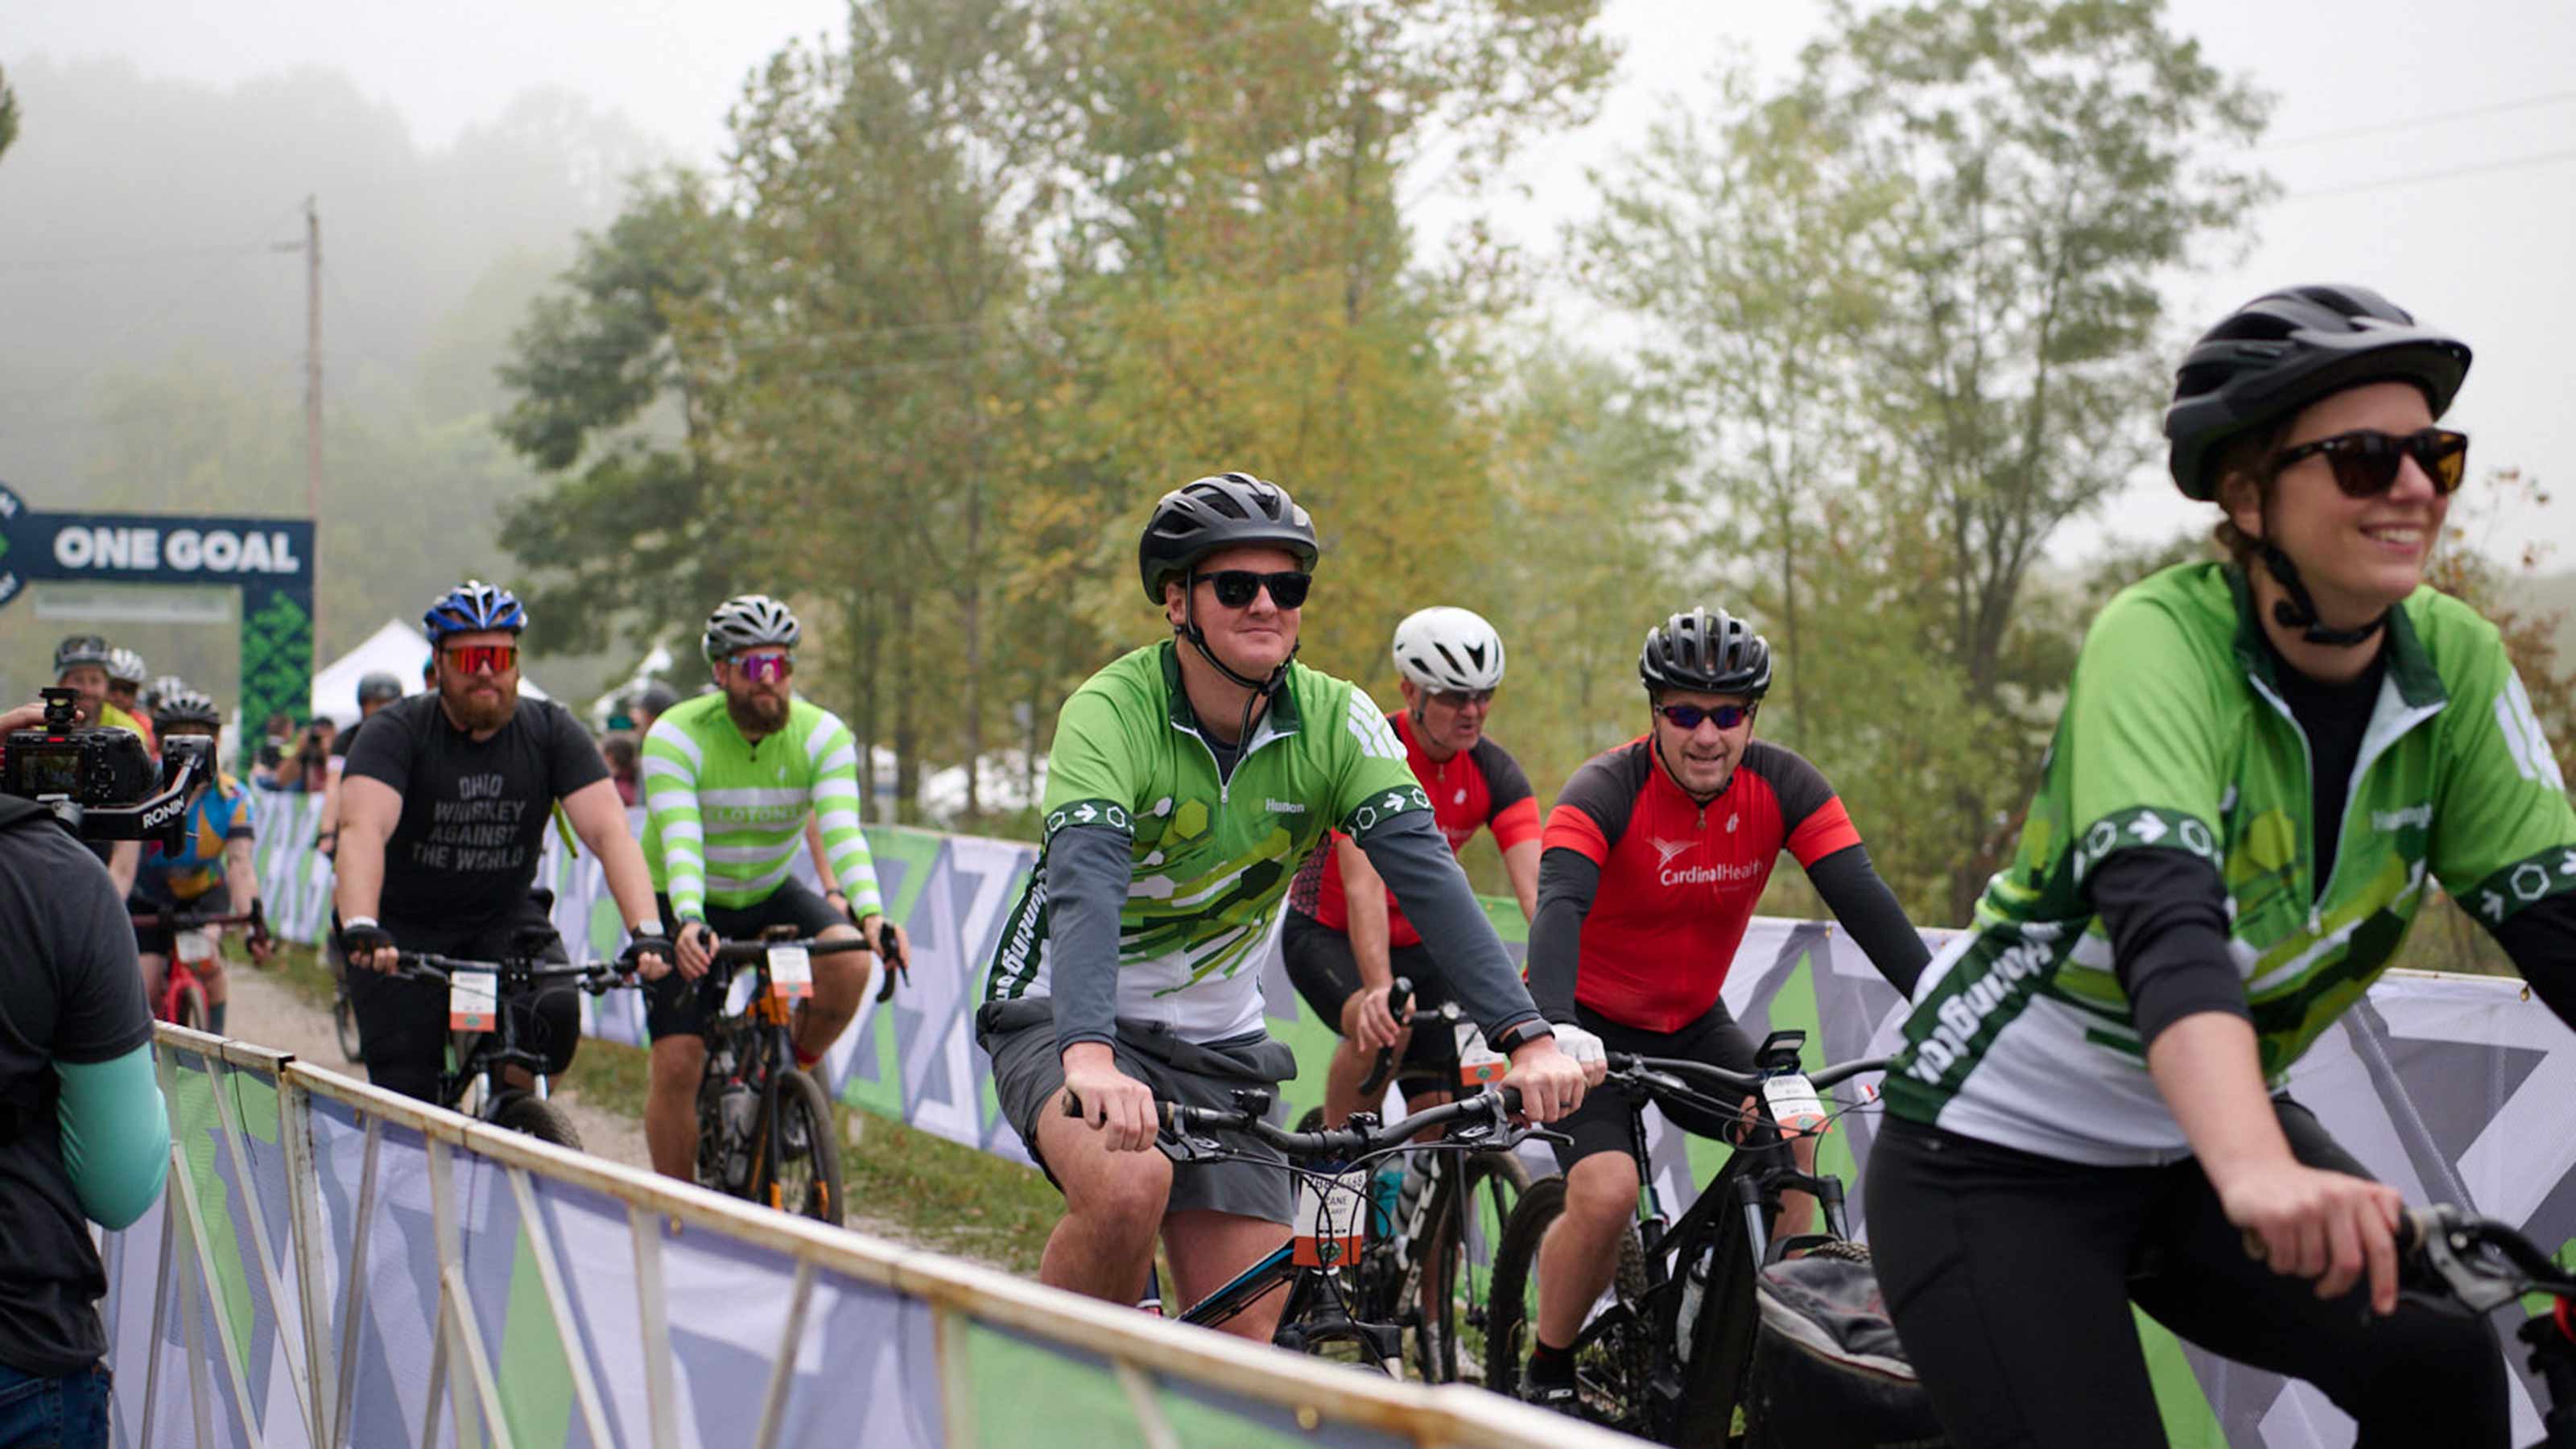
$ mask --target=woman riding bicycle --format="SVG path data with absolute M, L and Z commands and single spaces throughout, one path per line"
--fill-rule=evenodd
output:
M 228 892 L 221 914 L 249 914 L 258 903 L 258 883 L 253 860 L 255 813 L 250 791 L 230 774 L 200 781 L 188 799 L 179 845 L 173 850 L 154 843 L 143 847 L 129 905 L 138 912 L 163 916 L 207 905 L 220 885 Z M 213 700 L 199 691 L 180 689 L 157 701 L 153 720 L 162 740 L 196 735 L 208 738 L 220 752 L 221 713 Z M 136 928 L 140 962 L 150 999 L 159 1001 L 163 974 L 176 948 L 175 933 L 165 924 Z M 208 1007 L 207 1029 L 219 1035 L 224 1033 L 228 990 L 220 954 L 200 966 Z M 264 963 L 275 949 L 269 936 L 256 930 L 246 937 L 253 962 Z
M 2423 586 L 2424 569 L 2466 465 L 2466 437 L 2434 427 L 2466 376 L 2471 351 L 2365 288 L 2309 286 L 2258 297 L 2210 331 L 2185 358 L 2165 423 L 2177 485 L 2220 508 L 2227 561 L 2175 566 L 2126 590 L 2104 608 L 2087 637 L 2015 861 L 1988 885 L 1973 926 L 1926 971 L 1885 1089 L 1890 1118 L 1868 1164 L 1867 1218 L 1889 1309 L 1948 1430 L 1960 1446 L 2165 1443 L 2130 1304 L 2209 1351 L 2314 1384 L 2360 1424 L 2360 1445 L 2505 1444 L 2509 1430 L 2503 1356 L 2488 1323 L 2398 1301 L 2393 1235 L 2400 1203 L 2280 1090 L 2288 1069 L 2392 960 L 2432 881 L 2482 921 L 2561 1020 L 2576 1017 L 2576 813 L 2497 631 L 2463 603 Z

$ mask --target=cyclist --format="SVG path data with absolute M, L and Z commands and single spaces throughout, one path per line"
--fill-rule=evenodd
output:
M 1568 781 L 1547 821 L 1530 952 L 1530 989 L 1552 1020 L 1588 1029 L 1614 1051 L 1700 1060 L 1741 1072 L 1754 1070 L 1754 1045 L 1728 1014 L 1719 994 L 1763 889 L 1783 850 L 1796 858 L 1823 901 L 1876 967 L 1902 991 L 1910 990 L 1929 954 L 1869 859 L 1853 821 L 1823 775 L 1800 755 L 1752 736 L 1774 667 L 1768 642 L 1722 609 L 1692 608 L 1647 631 L 1637 666 L 1650 704 L 1649 732 L 1586 763 Z M 1641 1183 L 1631 1144 L 1634 1102 L 1615 1084 L 1595 1093 L 1560 1128 L 1573 1142 L 1555 1149 L 1566 1178 L 1566 1211 L 1550 1228 L 1539 1252 L 1540 1305 L 1526 1394 L 1554 1408 L 1575 1401 L 1572 1346 L 1589 1308 L 1612 1279 L 1621 1237 L 1631 1229 Z M 1807 1231 L 1813 1199 L 1785 1193 L 1778 1234 Z M 1680 1125 L 1706 1136 L 1724 1136 L 1732 1123 L 1685 1121 Z M 1801 1169 L 1812 1171 L 1813 1139 L 1792 1144 Z
M 252 792 L 232 775 L 219 771 L 214 779 L 198 783 L 187 803 L 180 849 L 171 853 L 156 842 L 143 847 L 129 907 L 140 913 L 168 913 L 196 908 L 220 886 L 227 888 L 228 904 L 222 914 L 247 914 L 258 902 L 258 884 L 253 858 L 256 826 Z M 154 718 L 163 739 L 200 736 L 213 740 L 220 755 L 221 716 L 213 699 L 184 688 L 161 697 Z M 175 933 L 166 926 L 135 929 L 142 973 L 149 998 L 158 1001 L 169 957 L 175 948 Z M 201 974 L 208 1006 L 208 1030 L 224 1034 L 228 988 L 221 955 L 211 958 Z M 247 939 L 253 962 L 264 963 L 274 951 L 269 937 L 256 933 Z
M 551 808 L 559 806 L 583 844 L 597 856 L 631 937 L 619 965 L 657 977 L 672 952 L 654 911 L 650 879 L 598 752 L 577 720 L 562 705 L 520 697 L 517 638 L 528 622 L 525 609 L 509 590 L 469 579 L 434 602 L 423 617 L 434 648 L 437 688 L 380 711 L 348 758 L 335 886 L 336 932 L 350 967 L 349 988 L 370 1080 L 419 1099 L 435 1100 L 448 1035 L 444 988 L 391 976 L 402 950 L 496 960 L 530 936 L 554 936 L 543 902 L 530 893 Z M 549 1075 L 568 1067 L 578 1039 L 578 1004 L 570 988 L 555 988 L 508 1007 L 523 1013 L 523 1041 L 546 1056 Z M 544 959 L 567 961 L 561 940 L 552 940 Z
M 1351 834 L 1437 949 L 1444 983 L 1512 1064 L 1531 1116 L 1551 1121 L 1580 1098 L 1587 1068 L 1559 1051 L 1461 873 L 1384 717 L 1357 687 L 1292 663 L 1318 543 L 1310 518 L 1276 485 L 1234 472 L 1191 482 L 1159 500 L 1139 542 L 1141 583 L 1177 637 L 1119 657 L 1073 692 L 1058 718 L 1045 797 L 1046 836 L 1038 866 L 1003 927 L 977 1024 L 1003 1112 L 1067 1199 L 1040 1264 L 1042 1281 L 1115 1302 L 1137 1302 L 1160 1232 L 1182 1300 L 1193 1303 L 1285 1241 L 1290 1177 L 1277 1158 L 1178 1167 L 1152 1151 L 1156 1099 L 1230 1106 L 1233 1089 L 1273 1086 L 1295 1070 L 1289 1049 L 1265 1035 L 1258 965 L 1270 925 L 1297 862 L 1334 827 Z M 1229 1331 L 1267 1341 L 1281 1307 L 1275 1295 L 1229 1323 Z M 1069 1091 L 1083 1118 L 1062 1114 Z
M 1388 1011 L 1388 992 L 1397 974 L 1413 983 L 1415 1009 L 1435 1008 L 1447 999 L 1428 949 L 1355 845 L 1337 831 L 1306 862 L 1291 887 L 1281 940 L 1288 976 L 1312 1011 L 1341 1035 L 1326 1076 L 1325 1111 L 1327 1124 L 1339 1126 L 1359 1106 L 1362 1084 L 1378 1049 L 1399 1046 L 1407 1062 L 1438 1067 L 1454 1061 L 1456 1044 L 1427 1032 L 1417 1038 Z M 1540 826 L 1537 802 L 1518 762 L 1483 732 L 1506 662 L 1502 641 L 1488 621 L 1465 608 L 1434 607 L 1415 612 L 1400 622 L 1391 641 L 1404 707 L 1386 718 L 1405 750 L 1407 763 L 1431 802 L 1435 824 L 1454 853 L 1481 827 L 1491 828 L 1525 918 L 1535 912 Z
M 111 699 L 109 670 L 115 651 L 98 635 L 73 635 L 61 640 L 54 655 L 54 671 L 57 685 L 77 691 L 77 716 L 81 724 L 125 729 L 149 739 L 148 730 L 138 719 Z
M 2392 1231 L 2400 1203 L 2280 1090 L 2287 1070 L 2391 961 L 2432 884 L 2484 924 L 2559 1018 L 2576 1023 L 2576 811 L 2496 628 L 2422 581 L 2465 463 L 2467 438 L 2435 427 L 2466 376 L 2470 348 L 2362 287 L 2307 285 L 2262 295 L 2222 321 L 2186 354 L 2165 419 L 2172 475 L 2186 497 L 2218 503 L 2227 561 L 2176 565 L 2126 589 L 2102 609 L 2085 640 L 2015 860 L 1988 883 L 1973 924 L 1927 971 L 1885 1092 L 1890 1113 L 1869 1160 L 1866 1204 L 1887 1304 L 1955 1443 L 2163 1444 L 2131 1304 L 2212 1352 L 2314 1384 L 2359 1424 L 2359 1444 L 2504 1445 L 2509 1433 L 2503 1360 L 2490 1323 L 2399 1302 Z
M 165 674 L 152 680 L 137 697 L 147 713 L 157 707 L 158 701 L 162 698 L 189 688 L 185 680 L 174 674 Z
M 647 988 L 647 1026 L 653 1045 L 645 1132 L 657 1171 L 692 1179 L 697 1150 L 696 1101 L 704 1073 L 707 1029 L 724 1008 L 723 980 L 707 975 L 715 935 L 749 941 L 773 924 L 791 926 L 803 937 L 846 939 L 863 934 L 875 950 L 889 928 L 872 863 L 860 822 L 856 739 L 838 716 L 794 695 L 792 678 L 801 625 L 784 603 L 751 593 L 724 601 L 709 616 L 701 646 L 719 690 L 675 705 L 659 717 L 644 742 L 645 854 L 665 917 L 678 923 L 678 972 Z M 871 974 L 867 954 L 848 952 L 812 958 L 813 993 L 798 1010 L 791 1037 L 798 1066 L 811 1068 L 844 1031 L 864 998 Z M 818 858 L 827 892 L 818 895 L 792 876 L 792 862 L 809 815 L 819 822 L 828 858 Z
M 110 650 L 106 669 L 107 681 L 105 695 L 107 701 L 133 720 L 147 747 L 157 754 L 156 736 L 149 709 L 139 702 L 138 696 L 148 676 L 148 667 L 140 654 L 130 648 L 118 647 Z

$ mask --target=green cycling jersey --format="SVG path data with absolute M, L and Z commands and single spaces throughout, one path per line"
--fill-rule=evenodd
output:
M 642 846 L 656 889 L 668 894 L 674 914 L 683 919 L 701 916 L 706 903 L 738 909 L 764 900 L 789 878 L 807 815 L 817 817 L 827 857 L 855 915 L 882 913 L 879 888 L 861 823 L 856 741 L 834 714 L 802 699 L 791 700 L 784 727 L 754 743 L 743 737 L 719 692 L 691 698 L 660 716 L 645 739 L 640 765 L 647 818 Z
M 2458 600 L 2422 587 L 2388 616 L 2387 668 L 2340 821 L 2313 819 L 2308 742 L 2279 692 L 2243 575 L 2228 564 L 2174 566 L 2128 589 L 2106 606 L 2088 634 L 2014 861 L 1989 882 L 1972 923 L 1924 973 L 1885 1092 L 1890 1109 L 1909 1119 L 2064 1160 L 2112 1165 L 2171 1162 L 2189 1150 L 2149 1073 L 2104 929 L 2086 897 L 2087 872 L 2116 851 L 2185 850 L 2219 869 L 2229 901 L 2233 963 L 2244 984 L 2265 1073 L 2276 1082 L 2393 959 L 2432 882 L 2489 926 L 2576 885 L 2576 824 L 2557 765 L 2495 628 Z M 2315 880 L 2315 831 L 2339 831 L 2329 879 Z

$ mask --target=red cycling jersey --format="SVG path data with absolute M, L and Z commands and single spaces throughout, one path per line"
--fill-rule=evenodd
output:
M 1454 853 L 1462 849 L 1480 826 L 1490 828 L 1502 850 L 1540 836 L 1542 826 L 1534 794 L 1522 769 L 1510 754 L 1488 737 L 1442 761 L 1433 761 L 1421 745 L 1405 712 L 1395 711 L 1387 716 L 1406 749 L 1408 762 L 1432 802 L 1435 822 Z M 1292 886 L 1290 906 L 1332 930 L 1348 932 L 1346 894 L 1332 836 L 1312 853 Z M 1404 917 L 1389 892 L 1389 947 L 1419 945 L 1422 936 Z
M 1600 867 L 1600 883 L 1581 927 L 1575 993 L 1577 1002 L 1618 1023 L 1668 1033 L 1702 1016 L 1714 1005 L 1757 902 L 1782 849 L 1806 867 L 1862 841 L 1846 810 L 1818 770 L 1791 751 L 1759 741 L 1749 743 L 1725 790 L 1704 806 L 1690 799 L 1655 760 L 1650 735 L 1589 760 L 1570 779 L 1545 824 L 1544 847 L 1569 849 Z

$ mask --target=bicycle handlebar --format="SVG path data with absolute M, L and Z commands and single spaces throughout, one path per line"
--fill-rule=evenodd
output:
M 596 996 L 621 986 L 639 984 L 634 978 L 620 973 L 615 963 L 602 961 L 573 965 L 480 961 L 427 953 L 401 952 L 396 969 L 390 976 L 446 984 L 457 971 L 487 973 L 533 985 L 551 981 L 569 981 Z
M 2504 1223 L 2473 1215 L 2449 1204 L 2433 1204 L 2404 1211 L 2397 1226 L 2398 1248 L 2409 1264 L 2472 1310 L 2482 1313 L 2515 1301 L 2526 1293 L 2539 1292 L 2566 1298 L 2576 1295 L 2576 1275 L 2523 1235 Z
M 759 940 L 722 943 L 709 954 L 711 962 L 739 965 L 765 961 L 770 950 L 779 947 L 802 947 L 811 957 L 872 949 L 867 941 L 861 937 L 845 939 L 805 939 L 770 941 Z
M 1612 1074 L 1649 1078 L 1658 1075 L 1681 1078 L 1697 1078 L 1735 1091 L 1758 1093 L 1767 1075 L 1760 1073 L 1744 1073 L 1694 1060 L 1657 1058 L 1610 1051 L 1604 1057 Z M 1833 1065 L 1804 1074 L 1811 1086 L 1822 1090 L 1864 1073 L 1885 1071 L 1892 1063 L 1892 1057 L 1875 1057 Z
M 1289 1132 L 1266 1120 L 1268 1092 L 1237 1094 L 1260 1101 L 1226 1110 L 1159 1100 L 1154 1106 L 1162 1130 L 1185 1138 L 1192 1130 L 1232 1132 L 1248 1136 L 1292 1158 L 1358 1158 L 1409 1144 L 1414 1136 L 1433 1128 L 1469 1122 L 1498 1137 L 1492 1145 L 1498 1149 L 1516 1145 L 1522 1134 L 1508 1120 L 1521 1109 L 1521 1093 L 1517 1087 L 1499 1086 L 1414 1113 L 1396 1122 L 1372 1128 L 1347 1127 L 1307 1132 Z M 1079 1098 L 1067 1089 L 1063 1114 L 1071 1118 L 1084 1115 Z
M 267 931 L 263 905 L 254 899 L 252 909 L 243 913 L 207 914 L 192 912 L 183 909 L 130 913 L 133 926 L 145 929 L 191 930 L 212 927 L 249 926 L 263 934 Z

